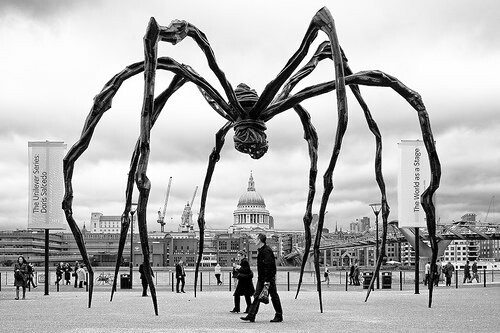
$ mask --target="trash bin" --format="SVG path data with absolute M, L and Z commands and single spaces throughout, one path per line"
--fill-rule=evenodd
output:
M 391 289 L 392 285 L 392 272 L 382 272 L 382 289 Z
M 373 272 L 363 272 L 363 289 L 368 289 L 370 284 L 373 277 Z
M 131 289 L 131 283 L 130 274 L 121 274 L 120 277 L 120 289 Z

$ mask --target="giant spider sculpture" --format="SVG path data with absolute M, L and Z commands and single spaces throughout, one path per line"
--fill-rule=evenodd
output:
M 390 87 L 400 95 L 417 111 L 420 127 L 430 163 L 432 177 L 429 186 L 422 195 L 422 205 L 426 214 L 428 231 L 432 249 L 432 270 L 437 256 L 437 242 L 435 234 L 435 209 L 431 199 L 440 182 L 440 165 L 427 112 L 419 94 L 407 87 L 394 77 L 380 71 L 365 71 L 353 73 L 341 48 L 337 38 L 333 17 L 326 7 L 318 11 L 312 20 L 298 49 L 279 73 L 265 88 L 260 96 L 245 84 L 240 84 L 234 90 L 217 63 L 210 45 L 204 33 L 188 22 L 175 20 L 167 27 L 158 25 L 154 18 L 150 19 L 144 39 L 145 61 L 132 64 L 114 76 L 94 99 L 94 103 L 85 123 L 80 139 L 73 145 L 63 162 L 65 193 L 62 205 L 68 222 L 89 272 L 89 295 L 88 306 L 91 307 L 93 287 L 93 270 L 83 242 L 83 237 L 73 217 L 72 204 L 73 197 L 72 178 L 75 162 L 88 147 L 94 131 L 101 117 L 111 106 L 112 99 L 124 81 L 144 70 L 144 94 L 140 132 L 131 160 L 127 182 L 125 206 L 121 219 L 121 231 L 114 283 L 111 293 L 111 301 L 116 287 L 116 280 L 130 222 L 131 200 L 135 181 L 139 193 L 137 215 L 146 275 L 151 292 L 155 314 L 158 315 L 156 292 L 150 272 L 150 261 L 146 217 L 146 210 L 151 184 L 147 176 L 150 147 L 150 132 L 167 100 L 188 81 L 194 83 L 212 108 L 228 122 L 215 134 L 215 146 L 210 156 L 202 191 L 198 221 L 200 238 L 194 285 L 195 296 L 200 262 L 204 248 L 205 206 L 210 182 L 228 131 L 234 127 L 234 143 L 237 150 L 259 160 L 269 148 L 266 138 L 266 122 L 282 112 L 293 109 L 300 118 L 308 146 L 310 163 L 308 195 L 303 220 L 306 241 L 296 296 L 299 294 L 306 260 L 309 256 L 312 241 L 311 236 L 312 206 L 316 190 L 318 137 L 308 112 L 299 104 L 304 100 L 336 90 L 338 119 L 333 150 L 329 164 L 323 178 L 324 190 L 321 200 L 318 226 L 313 247 L 314 263 L 320 307 L 322 313 L 322 302 L 319 265 L 319 248 L 327 203 L 333 188 L 332 176 L 340 151 L 348 120 L 346 93 L 345 85 L 349 85 L 355 97 L 363 110 L 366 120 L 376 142 L 375 173 L 381 196 L 383 224 L 382 243 L 374 274 L 379 272 L 385 248 L 389 210 L 381 167 L 382 140 L 378 127 L 360 93 L 359 85 Z M 160 41 L 177 44 L 187 37 L 193 38 L 206 56 L 209 66 L 223 87 L 227 100 L 202 77 L 189 66 L 181 64 L 170 57 L 157 57 L 157 48 Z M 333 60 L 335 71 L 335 80 L 308 87 L 294 94 L 290 94 L 295 85 L 314 70 L 319 62 L 327 58 Z M 157 69 L 173 72 L 174 76 L 169 86 L 155 98 L 155 77 Z M 329 40 L 322 43 L 306 65 L 293 74 L 308 52 L 319 31 L 325 32 Z M 375 279 L 372 279 L 365 301 L 367 301 Z M 432 283 L 430 283 L 429 308 L 432 303 Z

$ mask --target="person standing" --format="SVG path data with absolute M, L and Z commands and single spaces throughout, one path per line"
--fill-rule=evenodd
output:
M 349 285 L 352 285 L 354 282 L 354 274 L 355 268 L 354 263 L 351 263 L 349 274 Z
M 264 288 L 268 288 L 269 293 L 275 312 L 275 316 L 270 322 L 283 322 L 283 315 L 282 308 L 279 296 L 277 292 L 276 283 L 276 264 L 274 254 L 271 248 L 266 243 L 266 235 L 261 233 L 255 238 L 255 243 L 258 248 L 257 263 L 258 278 L 253 302 L 246 317 L 241 317 L 242 320 L 254 322 L 260 303 L 259 296 Z
M 452 263 L 450 262 L 448 262 L 443 268 L 443 272 L 445 276 L 446 280 L 446 286 L 451 286 L 451 284 L 453 273 L 455 269 Z
M 219 263 L 218 262 L 214 269 L 214 273 L 217 280 L 217 285 L 222 285 L 222 282 L 220 278 L 221 276 L 221 267 Z
M 85 274 L 86 273 L 83 267 L 85 266 L 82 264 L 80 264 L 80 265 L 76 272 L 79 283 L 78 286 L 79 288 L 83 288 L 83 285 L 86 279 Z
M 59 284 L 62 279 L 62 278 L 64 271 L 64 266 L 63 262 L 61 262 L 57 265 L 56 270 L 56 280 L 55 284 Z
M 30 263 L 28 263 L 28 277 L 27 284 L 28 288 L 30 285 L 30 283 L 33 288 L 37 288 L 37 285 L 34 284 L 34 266 Z
M 436 267 L 434 279 L 434 285 L 437 286 L 438 286 L 439 282 L 441 278 L 442 270 L 442 265 L 440 261 L 438 260 L 436 263 Z
M 64 275 L 65 285 L 70 285 L 71 283 L 70 278 L 71 280 L 71 271 L 72 271 L 71 267 L 69 263 L 66 263 L 64 267 Z
M 324 276 L 325 280 L 322 282 L 327 282 L 328 288 L 329 286 L 330 281 L 329 274 L 329 270 L 328 266 L 325 265 L 324 272 Z
M 255 293 L 255 289 L 252 281 L 253 273 L 251 269 L 248 261 L 246 257 L 245 253 L 240 251 L 238 254 L 238 258 L 240 259 L 240 264 L 236 266 L 236 277 L 238 280 L 237 286 L 233 295 L 234 297 L 234 308 L 229 312 L 236 313 L 240 313 L 240 296 L 244 296 L 246 304 L 246 309 L 243 313 L 248 313 L 251 305 L 251 296 Z
M 139 267 L 140 279 L 141 279 L 142 287 L 142 295 L 143 297 L 147 297 L 148 296 L 147 293 L 148 283 L 145 272 L 144 265 L 142 262 Z M 150 274 L 153 278 L 154 276 L 154 274 L 152 269 L 150 265 Z
M 354 269 L 354 285 L 359 286 L 360 284 L 359 278 L 360 272 L 358 262 L 359 261 L 355 260 Z
M 424 271 L 424 285 L 427 285 L 430 281 L 430 262 L 428 262 L 425 264 Z
M 16 295 L 15 299 L 19 301 L 19 288 L 22 287 L 23 292 L 22 299 L 24 300 L 25 298 L 28 278 L 29 272 L 28 264 L 24 257 L 23 256 L 19 256 L 17 261 L 14 267 L 14 284 L 16 288 Z
M 79 264 L 77 260 L 75 263 L 75 265 L 73 270 L 74 282 L 74 288 L 77 288 L 78 284 L 78 276 L 77 271 L 79 267 Z
M 181 293 L 179 292 L 185 293 L 184 289 L 185 283 L 185 272 L 182 259 L 181 261 L 180 259 L 178 263 L 176 266 L 176 280 L 177 278 L 176 291 L 177 293 Z M 182 283 L 181 287 L 181 291 L 179 291 L 179 284 Z
M 467 283 L 466 282 L 470 283 L 471 282 L 470 267 L 468 259 L 464 267 L 464 276 L 463 283 Z
M 472 283 L 472 280 L 476 280 L 477 284 L 478 283 L 480 282 L 479 277 L 477 264 L 477 260 L 476 262 L 475 260 L 472 266 L 472 278 L 470 280 Z

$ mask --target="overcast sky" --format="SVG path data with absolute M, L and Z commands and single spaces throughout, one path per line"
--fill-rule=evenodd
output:
M 0 5 L 0 129 L 0 229 L 26 228 L 28 213 L 28 141 L 64 141 L 69 147 L 77 141 L 95 96 L 109 79 L 128 65 L 143 60 L 143 37 L 150 17 L 154 16 L 160 25 L 167 26 L 174 18 L 189 21 L 205 33 L 215 53 L 219 65 L 233 86 L 244 82 L 261 93 L 266 84 L 276 76 L 299 46 L 308 25 L 317 10 L 326 5 L 334 17 L 339 40 L 354 71 L 382 69 L 421 94 L 428 111 L 442 166 L 442 182 L 437 194 L 438 216 L 442 222 L 457 220 L 465 213 L 472 212 L 488 222 L 500 222 L 500 114 L 499 110 L 500 5 L 498 1 L 221 1 L 1 1 Z M 208 227 L 225 228 L 231 225 L 238 198 L 246 191 L 249 174 L 253 172 L 257 191 L 262 195 L 278 229 L 301 229 L 307 194 L 309 159 L 300 121 L 293 111 L 289 111 L 268 121 L 269 152 L 258 161 L 235 151 L 230 131 L 215 171 L 207 202 L 206 219 Z M 177 228 L 183 207 L 191 198 L 196 186 L 202 186 L 209 154 L 214 144 L 214 134 L 225 122 L 204 100 L 193 84 L 187 84 L 170 99 L 151 133 L 151 151 L 148 175 L 152 183 L 148 212 L 149 230 L 159 230 L 156 213 L 163 203 L 169 177 L 174 177 L 166 217 L 168 230 Z M 75 165 L 73 211 L 78 224 L 89 223 L 91 211 L 120 216 L 124 207 L 124 193 L 131 154 L 139 132 L 144 77 L 140 74 L 125 82 L 113 100 L 113 106 L 103 117 L 96 130 L 90 146 Z M 362 116 L 361 110 L 348 90 L 349 124 L 334 177 L 334 188 L 327 211 L 325 227 L 333 229 L 336 223 L 345 229 L 357 218 L 374 216 L 368 204 L 381 200 L 375 180 L 373 163 L 375 143 Z M 398 141 L 421 139 L 416 112 L 390 88 L 360 87 L 381 130 L 383 139 L 383 167 L 392 219 L 397 219 Z M 321 197 L 323 175 L 332 150 L 337 118 L 334 92 L 303 102 L 310 113 L 321 140 L 317 198 Z M 162 43 L 158 53 L 189 65 L 223 93 L 202 52 L 192 40 L 187 39 L 176 45 Z M 333 63 L 326 59 L 295 91 L 307 86 L 334 79 Z M 162 71 L 157 78 L 157 93 L 167 86 L 172 76 Z M 326 37 L 320 32 L 307 58 Z M 199 190 L 193 208 L 199 210 Z M 487 216 L 492 196 L 497 199 Z

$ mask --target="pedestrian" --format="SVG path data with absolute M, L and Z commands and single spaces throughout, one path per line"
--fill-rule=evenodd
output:
M 283 322 L 283 315 L 282 308 L 279 296 L 277 292 L 276 283 L 276 265 L 274 253 L 270 247 L 266 243 L 266 235 L 261 233 L 255 238 L 255 243 L 258 248 L 257 263 L 258 278 L 253 302 L 246 317 L 241 317 L 242 320 L 253 322 L 259 309 L 260 301 L 259 297 L 264 288 L 267 288 L 275 311 L 275 315 L 271 322 Z
M 25 299 L 27 283 L 28 279 L 29 271 L 28 273 L 29 268 L 28 264 L 24 257 L 25 256 L 20 256 L 19 255 L 18 260 L 15 264 L 14 269 L 14 284 L 16 288 L 16 295 L 15 299 L 19 301 L 19 288 L 22 287 L 23 292 L 22 297 L 23 301 Z
M 453 273 L 455 269 L 452 263 L 450 262 L 448 262 L 443 268 L 443 274 L 445 275 L 446 281 L 446 286 L 451 286 L 451 284 Z
M 64 271 L 64 264 L 65 263 L 61 262 L 57 265 L 56 270 L 56 281 L 55 283 L 56 285 L 59 284 L 62 279 L 62 278 Z
M 229 312 L 236 313 L 240 313 L 240 296 L 244 296 L 246 304 L 246 309 L 243 313 L 248 313 L 251 305 L 252 304 L 251 297 L 255 292 L 255 290 L 252 279 L 253 279 L 253 273 L 251 269 L 248 261 L 244 252 L 240 251 L 238 254 L 238 258 L 240 258 L 240 264 L 236 266 L 236 277 L 238 280 L 237 286 L 233 295 L 234 297 L 234 308 Z
M 425 264 L 424 271 L 424 285 L 427 285 L 430 281 L 430 263 L 429 261 Z
M 77 271 L 79 267 L 79 264 L 77 260 L 75 263 L 75 264 L 72 275 L 74 276 L 74 288 L 77 288 L 78 284 L 78 276 Z
M 329 270 L 328 266 L 325 265 L 324 272 L 324 276 L 325 280 L 321 282 L 326 282 L 329 288 L 330 279 L 329 276 Z
M 79 283 L 78 286 L 79 288 L 83 288 L 83 285 L 86 284 L 86 273 L 84 269 L 84 265 L 82 264 L 80 264 L 80 265 L 76 272 Z
M 476 262 L 475 260 L 472 266 L 472 274 L 471 283 L 472 281 L 472 280 L 476 280 L 477 284 L 478 283 L 480 282 L 479 277 L 477 264 L 477 260 Z
M 71 271 L 72 271 L 71 267 L 69 263 L 66 263 L 64 267 L 64 275 L 65 285 L 70 285 L 71 283 L 70 278 L 71 280 Z
M 464 274 L 463 283 L 469 282 L 468 283 L 472 282 L 471 281 L 471 277 L 470 270 L 469 260 L 467 260 L 465 265 L 464 268 Z
M 214 269 L 214 273 L 217 280 L 217 285 L 222 285 L 222 282 L 220 278 L 221 276 L 221 267 L 219 263 L 218 262 Z
M 351 263 L 350 267 L 349 278 L 349 285 L 355 284 L 354 281 L 354 277 L 355 267 L 354 263 Z
M 438 260 L 436 263 L 436 267 L 434 279 L 434 285 L 437 286 L 438 286 L 440 278 L 441 278 L 442 270 L 442 266 L 440 261 Z
M 145 272 L 144 265 L 142 262 L 139 267 L 140 278 L 141 280 L 143 291 L 142 290 L 142 295 L 143 297 L 147 297 L 148 296 L 147 293 L 148 283 Z M 153 278 L 154 276 L 154 274 L 152 269 L 150 265 L 150 274 Z
M 357 286 L 361 285 L 359 279 L 360 271 L 357 259 L 356 261 L 355 259 L 354 272 L 354 284 Z
M 28 263 L 28 277 L 27 286 L 29 287 L 30 285 L 30 283 L 33 288 L 37 288 L 37 285 L 34 284 L 34 272 L 35 270 L 33 265 L 31 264 L 33 263 Z
M 185 283 L 185 272 L 182 259 L 181 261 L 180 259 L 178 263 L 176 266 L 176 280 L 177 278 L 176 291 L 177 293 L 181 293 L 179 292 L 185 293 L 184 289 Z M 181 288 L 180 292 L 179 290 L 179 284 L 182 283 Z

